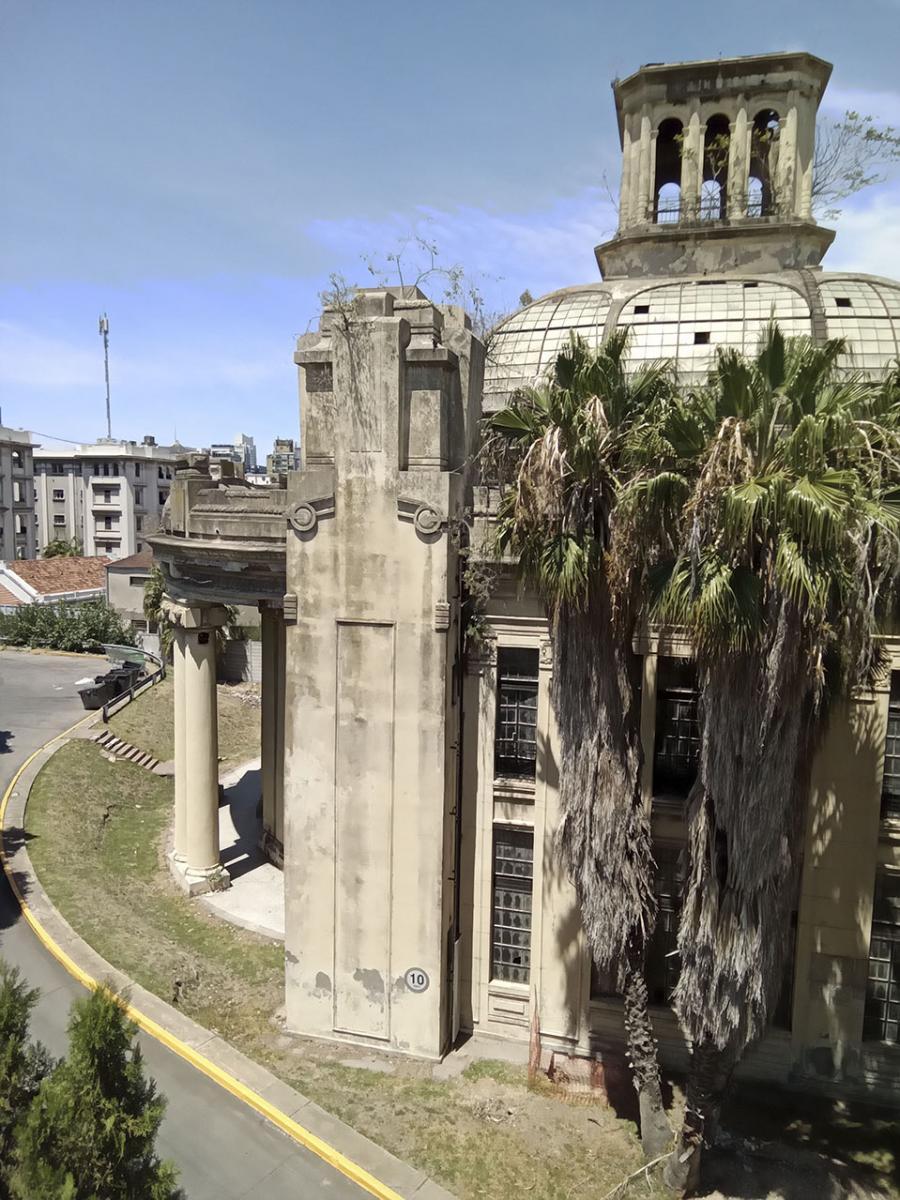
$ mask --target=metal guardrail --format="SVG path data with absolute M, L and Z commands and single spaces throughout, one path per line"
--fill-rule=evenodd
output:
M 145 657 L 157 663 L 158 669 L 137 682 L 112 700 L 103 704 L 101 711 L 104 724 L 108 722 L 109 718 L 126 706 L 136 697 L 155 685 L 166 677 L 166 669 L 164 659 L 148 651 L 144 651 Z

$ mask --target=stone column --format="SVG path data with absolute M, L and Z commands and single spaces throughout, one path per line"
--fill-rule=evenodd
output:
M 638 188 L 637 213 L 637 223 L 642 224 L 647 223 L 650 198 L 651 163 L 653 143 L 650 116 L 645 114 L 641 117 L 640 152 L 640 166 Z
M 797 108 L 792 95 L 790 108 L 781 123 L 776 183 L 775 188 L 779 212 L 786 217 L 796 215 L 796 200 L 795 196 L 797 155 Z
M 734 121 L 731 122 L 730 132 L 727 186 L 727 214 L 729 218 L 740 218 L 746 215 L 749 180 L 749 150 L 748 139 L 749 133 L 746 107 L 742 104 Z
M 275 756 L 274 793 L 275 797 L 274 816 L 274 831 L 277 847 L 283 850 L 284 840 L 284 818 L 285 744 L 286 694 L 285 668 L 287 651 L 286 644 L 286 630 L 284 621 L 279 614 L 276 625 L 277 639 L 276 661 Z
M 270 839 L 275 836 L 275 784 L 277 740 L 276 727 L 278 704 L 277 692 L 278 614 L 272 607 L 261 606 L 261 648 L 262 652 L 261 691 L 261 768 L 262 814 L 261 847 L 269 854 Z
M 222 871 L 219 863 L 217 707 L 214 628 L 197 628 L 184 630 L 185 696 L 188 718 L 186 748 L 188 798 L 187 821 L 187 875 L 194 878 L 209 879 Z
M 174 857 L 180 863 L 185 862 L 187 850 L 187 796 L 186 727 L 187 717 L 185 687 L 184 636 L 181 627 L 173 626 L 174 707 L 175 806 Z
M 632 145 L 630 117 L 626 116 L 624 121 L 623 132 L 622 173 L 619 202 L 619 229 L 626 229 L 631 223 L 631 210 L 632 202 L 631 198 L 632 178 Z
M 231 882 L 219 861 L 218 803 L 219 798 L 215 639 L 215 630 L 228 622 L 227 610 L 218 606 L 192 606 L 185 602 L 166 600 L 163 606 L 166 616 L 176 627 L 175 743 L 176 765 L 176 860 L 182 868 L 192 894 L 227 888 Z
M 681 219 L 693 220 L 698 217 L 703 169 L 703 130 L 701 126 L 699 112 L 695 110 L 691 114 L 684 132 L 682 147 L 681 174 Z

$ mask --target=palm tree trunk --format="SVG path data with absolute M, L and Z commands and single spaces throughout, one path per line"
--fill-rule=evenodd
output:
M 722 1104 L 735 1064 L 735 1056 L 731 1048 L 721 1049 L 708 1040 L 695 1046 L 692 1053 L 689 1073 L 684 1120 L 675 1150 L 665 1164 L 664 1183 L 677 1194 L 683 1196 L 690 1195 L 699 1186 L 703 1147 L 714 1140 Z
M 641 1143 L 644 1155 L 647 1161 L 660 1157 L 671 1143 L 673 1132 L 667 1116 L 662 1093 L 656 1041 L 649 1013 L 649 997 L 644 972 L 644 955 L 635 955 L 628 960 L 623 971 L 623 1012 L 627 1046 L 639 1103 Z

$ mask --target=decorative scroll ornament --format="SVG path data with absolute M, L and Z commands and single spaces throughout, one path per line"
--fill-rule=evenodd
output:
M 287 509 L 287 518 L 290 525 L 300 533 L 310 533 L 315 532 L 319 521 L 324 518 L 333 517 L 335 513 L 335 499 L 333 495 L 314 499 L 298 501 Z
M 418 534 L 427 537 L 432 537 L 441 533 L 445 522 L 444 515 L 429 502 L 406 497 L 400 497 L 397 502 L 398 512 L 398 520 L 411 522 Z
M 414 526 L 418 532 L 429 536 L 439 531 L 442 523 L 440 514 L 431 506 L 427 504 L 421 504 L 415 512 L 413 520 Z
M 299 532 L 309 532 L 315 530 L 318 523 L 318 515 L 313 505 L 304 500 L 293 505 L 288 511 L 288 520 L 292 527 Z

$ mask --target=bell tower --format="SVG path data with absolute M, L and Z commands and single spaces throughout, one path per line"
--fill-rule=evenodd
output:
M 832 65 L 808 53 L 798 52 L 675 64 L 649 64 L 613 85 L 622 151 L 619 223 L 615 237 L 595 250 L 604 278 L 747 270 L 773 271 L 818 265 L 835 234 L 816 224 L 812 212 L 816 114 Z

